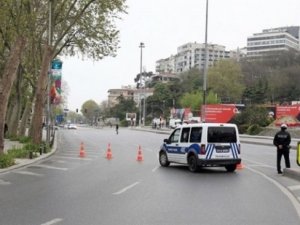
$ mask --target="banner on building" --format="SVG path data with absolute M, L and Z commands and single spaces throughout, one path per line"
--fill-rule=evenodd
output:
M 54 59 L 51 64 L 51 79 L 50 94 L 50 98 L 51 104 L 59 104 L 61 101 L 61 87 L 62 69 L 62 61 L 58 59 Z

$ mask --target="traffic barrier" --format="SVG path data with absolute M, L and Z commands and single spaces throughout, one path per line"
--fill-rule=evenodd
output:
M 86 153 L 84 149 L 84 145 L 83 142 L 81 142 L 80 147 L 79 157 L 81 157 L 82 158 L 86 156 Z
M 143 156 L 140 144 L 139 146 L 136 160 L 139 161 L 143 161 Z
M 112 159 L 112 155 L 111 146 L 109 142 L 106 153 L 106 157 L 108 160 Z

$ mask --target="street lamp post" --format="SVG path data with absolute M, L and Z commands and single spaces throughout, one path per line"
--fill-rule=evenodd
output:
M 208 0 L 206 0 L 206 16 L 205 33 L 205 63 L 204 68 L 203 85 L 203 104 L 202 111 L 202 122 L 205 122 L 206 118 L 206 111 L 205 106 L 206 108 L 206 103 L 207 85 L 207 79 L 208 61 L 208 45 L 207 41 L 208 21 Z
M 139 46 L 140 50 L 140 86 L 142 83 L 142 50 L 145 46 L 143 42 L 141 42 Z M 140 114 L 139 119 L 139 125 L 141 126 L 142 109 L 142 104 L 141 93 L 139 90 L 139 116 Z M 144 97 L 144 105 L 143 109 L 144 107 L 143 113 L 144 117 L 143 122 L 143 126 L 145 123 L 144 124 L 145 116 L 145 95 Z M 145 89 L 143 89 L 143 94 L 145 94 Z
M 47 82 L 47 104 L 46 123 L 46 143 L 48 147 L 50 144 L 50 124 L 49 126 L 50 120 L 50 91 L 51 79 L 50 81 L 51 73 L 51 62 L 49 65 L 48 79 Z M 51 46 L 52 44 L 52 0 L 49 0 L 48 6 L 49 10 L 48 27 L 48 45 Z

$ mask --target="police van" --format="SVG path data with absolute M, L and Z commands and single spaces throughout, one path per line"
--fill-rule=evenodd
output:
M 228 172 L 232 172 L 236 170 L 237 164 L 241 163 L 241 149 L 238 129 L 235 124 L 224 123 L 220 124 L 216 123 L 200 123 L 196 124 L 187 124 L 178 126 L 171 134 L 168 139 L 164 139 L 164 142 L 161 147 L 159 153 L 159 161 L 161 166 L 166 167 L 173 163 L 186 164 L 191 172 L 196 172 L 201 167 L 216 166 L 225 167 Z

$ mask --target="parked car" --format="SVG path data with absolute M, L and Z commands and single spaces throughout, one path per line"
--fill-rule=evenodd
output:
M 77 126 L 74 124 L 69 124 L 68 127 L 68 129 L 77 129 Z

